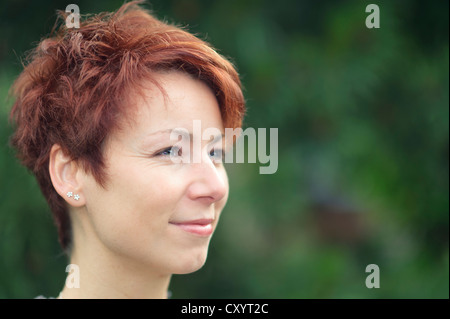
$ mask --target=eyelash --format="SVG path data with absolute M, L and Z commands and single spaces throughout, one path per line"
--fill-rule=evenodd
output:
M 173 147 L 168 147 L 156 153 L 156 156 L 159 156 L 170 157 L 172 151 L 173 153 L 174 149 L 179 154 L 176 156 L 181 156 L 180 152 L 183 149 L 175 146 L 171 146 Z M 224 157 L 225 155 L 222 149 L 213 149 L 215 148 L 211 149 L 210 156 L 211 156 L 211 152 L 214 151 L 216 155 L 215 156 L 218 158 L 215 160 L 219 160 L 221 162 L 225 161 L 224 160 Z M 167 152 L 170 154 L 163 154 Z M 213 156 L 211 157 L 214 157 L 214 154 Z
M 217 155 L 216 154 L 217 158 L 217 159 L 214 160 L 218 160 L 220 162 L 224 162 L 225 156 L 225 154 L 223 150 L 221 149 L 214 149 L 214 148 L 210 151 L 214 151 Z
M 171 153 L 175 148 L 178 152 L 177 151 L 179 157 L 180 156 L 179 152 L 181 151 L 181 148 L 173 146 L 171 147 L 166 148 L 161 151 L 160 151 L 155 155 L 158 156 L 169 156 L 171 155 L 170 151 Z M 169 152 L 169 154 L 162 154 L 166 152 Z

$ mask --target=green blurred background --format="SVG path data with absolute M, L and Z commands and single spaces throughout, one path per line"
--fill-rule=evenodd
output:
M 259 175 L 259 164 L 227 164 L 230 182 L 230 197 L 212 241 L 207 264 L 195 274 L 172 277 L 171 290 L 175 298 L 449 298 L 449 1 L 315 1 L 311 0 L 263 1 L 154 0 L 147 8 L 152 8 L 158 17 L 189 26 L 190 31 L 200 34 L 236 63 L 242 78 L 249 107 L 244 127 L 279 128 L 279 166 L 276 175 Z M 64 285 L 66 260 L 59 247 L 49 211 L 33 177 L 17 163 L 7 141 L 11 131 L 7 118 L 12 101 L 7 99 L 8 89 L 21 69 L 20 59 L 42 37 L 49 33 L 55 20 L 55 10 L 74 2 L 1 0 L 0 12 L 0 298 L 31 298 L 38 295 L 56 296 Z M 116 10 L 123 1 L 77 1 L 82 14 Z M 365 27 L 366 5 L 378 3 L 381 13 L 381 29 L 369 29 Z M 367 264 L 377 264 L 380 268 L 380 289 L 368 289 L 365 285 Z

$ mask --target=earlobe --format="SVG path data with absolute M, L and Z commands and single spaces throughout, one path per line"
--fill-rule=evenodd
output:
M 72 194 L 74 193 L 70 191 L 66 193 L 66 196 L 69 198 L 73 197 L 74 199 L 74 200 L 78 201 L 80 199 L 80 195 L 78 194 Z
M 81 196 L 82 186 L 78 178 L 79 174 L 78 173 L 79 167 L 76 162 L 70 158 L 70 156 L 66 155 L 59 144 L 54 144 L 50 152 L 49 163 L 49 173 L 54 187 L 58 194 L 65 199 L 67 203 L 75 207 L 79 207 L 85 204 Z

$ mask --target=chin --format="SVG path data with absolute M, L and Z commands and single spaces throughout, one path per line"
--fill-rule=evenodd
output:
M 185 254 L 180 258 L 175 261 L 177 263 L 173 267 L 173 274 L 188 274 L 197 271 L 202 268 L 206 261 L 207 257 L 207 249 L 203 250 L 204 251 L 189 254 Z

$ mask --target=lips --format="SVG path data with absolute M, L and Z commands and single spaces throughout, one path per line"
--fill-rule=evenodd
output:
M 189 233 L 201 236 L 210 236 L 213 232 L 213 225 L 212 225 L 214 221 L 213 219 L 196 219 L 198 220 L 183 221 L 177 222 L 179 221 L 171 222 L 170 223 L 170 224 L 180 228 L 180 229 Z

